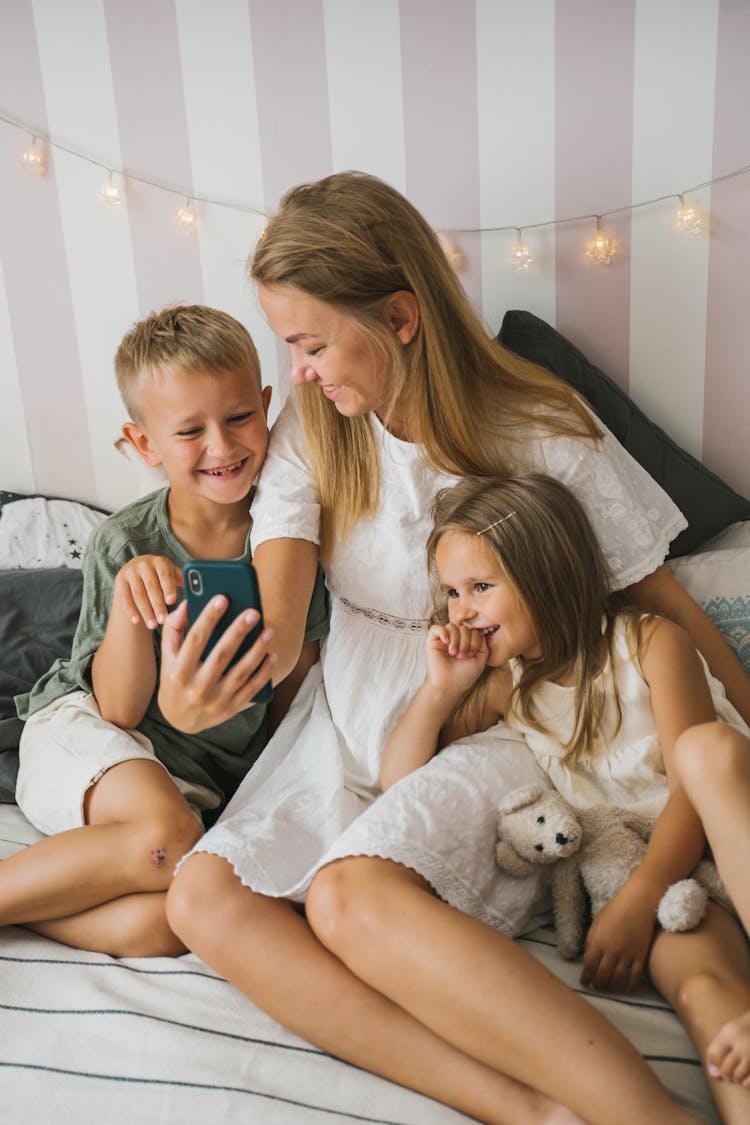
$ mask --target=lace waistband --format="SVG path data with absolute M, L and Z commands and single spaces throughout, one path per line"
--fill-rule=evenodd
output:
M 338 603 L 345 612 L 362 617 L 390 629 L 414 633 L 426 633 L 430 625 L 430 620 L 418 618 L 403 618 L 354 604 L 344 597 L 338 595 L 336 599 Z

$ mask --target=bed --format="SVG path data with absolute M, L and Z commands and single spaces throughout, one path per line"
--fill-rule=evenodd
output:
M 457 1125 L 469 1118 L 333 1058 L 285 1031 L 195 957 L 120 960 L 67 948 L 16 926 L 0 930 L 0 1084 L 3 1121 L 30 1125 L 170 1122 L 186 1119 L 275 1123 L 366 1122 L 381 1125 Z M 713 476 L 649 422 L 623 393 L 550 327 L 527 313 L 508 313 L 500 337 L 512 349 L 546 364 L 584 393 L 631 452 L 657 477 L 687 514 L 691 525 L 674 545 L 669 566 L 725 634 L 750 672 L 750 504 Z M 67 653 L 77 618 L 81 586 L 80 561 L 89 534 L 105 514 L 78 501 L 0 492 L 0 860 L 40 838 L 13 801 L 20 721 L 16 719 L 11 696 L 29 687 L 57 656 Z M 646 984 L 629 997 L 593 995 L 578 986 L 579 964 L 563 961 L 556 952 L 554 932 L 548 928 L 519 939 L 534 956 L 586 997 L 627 1034 L 673 1093 L 703 1121 L 717 1123 L 698 1058 L 673 1013 Z

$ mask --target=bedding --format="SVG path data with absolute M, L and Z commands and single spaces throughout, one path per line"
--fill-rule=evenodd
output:
M 284 1030 L 195 957 L 120 960 L 68 948 L 15 926 L 0 930 L 0 1081 L 3 1120 L 28 1125 L 55 1125 L 71 1119 L 83 1125 L 165 1122 L 209 1117 L 230 1122 L 260 1121 L 267 1125 L 367 1122 L 384 1125 L 469 1125 L 469 1118 L 331 1057 Z M 65 540 L 51 538 L 40 561 L 35 540 L 23 565 L 0 571 L 0 760 L 0 785 L 3 761 L 12 766 L 20 725 L 8 712 L 13 693 L 23 689 L 70 645 L 78 614 L 81 576 L 75 561 L 67 558 Z M 550 928 L 519 939 L 532 955 L 592 1002 L 634 1042 L 668 1088 L 702 1120 L 717 1125 L 700 1064 L 676 1016 L 646 983 L 628 997 L 591 994 L 577 983 L 581 964 L 560 959 Z M 750 521 L 723 529 L 702 554 L 673 560 L 669 565 L 707 610 L 718 606 L 716 622 L 735 641 L 738 620 L 730 613 L 722 617 L 724 603 L 750 605 Z M 12 801 L 14 774 L 6 776 L 6 804 L 0 804 L 0 860 L 40 838 Z M 737 648 L 743 660 L 747 651 L 740 640 Z M 0 509 L 0 541 L 5 508 Z

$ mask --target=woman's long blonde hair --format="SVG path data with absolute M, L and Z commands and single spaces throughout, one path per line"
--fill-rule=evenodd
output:
M 502 446 L 519 424 L 535 419 L 551 432 L 596 438 L 601 432 L 577 395 L 548 371 L 518 357 L 490 338 L 476 315 L 435 234 L 420 213 L 395 189 L 371 175 L 347 171 L 289 190 L 262 234 L 250 263 L 250 277 L 263 286 L 288 286 L 322 300 L 352 317 L 382 351 L 384 378 L 389 384 L 389 407 L 383 420 L 386 424 L 396 402 L 406 405 L 408 438 L 422 447 L 426 459 L 436 470 L 450 475 L 497 476 L 507 472 Z M 322 553 L 377 503 L 378 485 L 376 450 L 367 417 L 342 417 L 316 386 L 301 387 L 298 392 L 312 466 L 322 503 Z M 416 295 L 420 313 L 419 327 L 412 342 L 403 347 L 383 316 L 389 297 L 402 290 Z
M 511 696 L 510 709 L 539 730 L 545 730 L 534 708 L 534 691 L 542 681 L 570 679 L 575 686 L 575 718 L 571 740 L 566 745 L 566 761 L 572 762 L 591 744 L 599 729 L 606 693 L 597 678 L 607 657 L 612 655 L 613 628 L 616 617 L 624 613 L 628 617 L 629 642 L 637 647 L 637 626 L 642 613 L 627 606 L 623 595 L 610 593 L 612 578 L 594 532 L 582 505 L 568 488 L 545 474 L 530 473 L 503 479 L 467 479 L 439 493 L 432 508 L 433 525 L 427 544 L 428 564 L 433 574 L 436 545 L 449 531 L 481 535 L 516 590 L 536 634 L 542 654 L 539 659 L 525 661 L 522 673 Z M 457 718 L 476 728 L 477 708 L 481 709 L 481 683 L 460 701 Z M 436 583 L 436 617 L 447 621 L 446 599 L 440 600 Z M 616 699 L 619 726 L 620 700 Z

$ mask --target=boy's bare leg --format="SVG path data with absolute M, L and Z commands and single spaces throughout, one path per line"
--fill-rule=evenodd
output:
M 370 878 L 378 869 L 389 871 L 383 902 L 392 913 L 375 935 L 369 933 L 361 946 L 370 952 L 352 968 L 321 944 L 306 921 L 289 903 L 257 895 L 243 886 L 226 860 L 200 852 L 186 861 L 168 894 L 168 922 L 187 945 L 268 1013 L 296 1033 L 337 1056 L 398 1083 L 417 1090 L 491 1125 L 588 1120 L 618 1125 L 694 1122 L 694 1118 L 675 1104 L 637 1053 L 611 1026 L 508 939 L 437 901 L 412 872 L 384 861 L 366 859 L 343 862 L 369 865 L 367 871 L 356 871 L 352 886 L 372 892 Z M 481 1012 L 467 1012 L 466 992 L 474 994 Z M 316 904 L 308 901 L 308 910 L 325 915 L 325 897 Z M 441 933 L 441 918 L 450 916 L 450 934 Z M 352 903 L 353 917 L 361 917 L 362 901 Z
M 69 917 L 27 924 L 26 928 L 57 941 L 76 948 L 105 953 L 118 958 L 130 957 L 179 956 L 186 952 L 186 946 L 171 932 L 166 919 L 166 892 L 129 894 Z
M 650 957 L 649 970 L 653 983 L 678 1013 L 701 1057 L 705 1062 L 709 1047 L 721 1029 L 750 1009 L 750 953 L 745 936 L 734 919 L 719 906 L 710 902 L 706 917 L 698 929 L 685 933 L 660 933 L 655 940 Z M 750 1120 L 750 1089 L 710 1076 L 711 1091 L 725 1125 L 746 1125 Z
M 176 863 L 202 834 L 196 817 L 166 771 L 157 763 L 136 758 L 111 767 L 89 791 L 86 802 L 86 826 L 47 837 L 0 864 L 0 925 L 33 923 L 69 917 L 134 892 L 164 892 L 168 887 Z
M 682 734 L 675 747 L 675 762 L 686 792 L 701 820 L 723 880 L 746 931 L 750 935 L 750 881 L 747 877 L 747 858 L 750 854 L 750 739 L 722 723 L 711 723 L 691 728 Z M 720 1029 L 706 1051 L 709 1072 L 714 1076 L 750 1085 L 750 1005 L 747 1010 L 741 1013 Z

